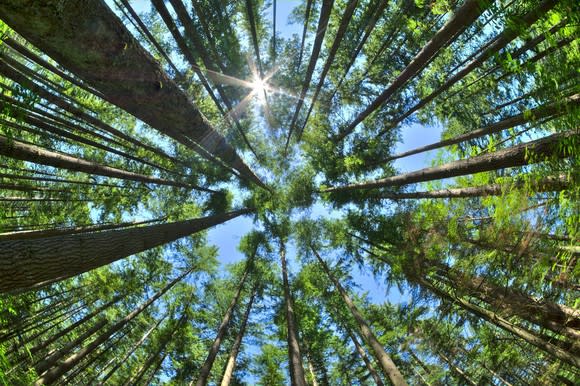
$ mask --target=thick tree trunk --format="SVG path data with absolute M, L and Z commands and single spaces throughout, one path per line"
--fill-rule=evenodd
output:
M 89 344 L 75 353 L 53 368 L 46 372 L 35 382 L 35 386 L 49 385 L 53 383 L 96 349 L 109 340 L 111 336 L 123 328 L 142 312 L 150 306 L 154 302 L 168 291 L 186 276 L 190 274 L 193 269 L 190 269 L 185 272 L 173 280 L 149 299 L 123 318 L 109 328 Z
M 7 241 L 0 241 L 0 292 L 30 289 L 83 273 L 142 251 L 167 243 L 208 228 L 249 212 L 245 209 L 223 214 L 197 219 L 137 228 L 92 233 L 49 237 L 40 239 Z
M 40 147 L 22 142 L 2 136 L 0 136 L 0 154 L 12 158 L 74 171 L 146 183 L 151 183 L 177 187 L 199 189 L 189 184 L 152 177 L 107 166 L 68 155 L 47 150 Z M 208 191 L 205 187 L 201 190 Z
M 362 189 L 373 189 L 383 187 L 398 186 L 447 178 L 513 167 L 517 167 L 540 162 L 546 157 L 555 156 L 559 158 L 564 158 L 572 155 L 558 145 L 562 139 L 579 139 L 580 135 L 575 132 L 564 132 L 551 135 L 542 139 L 520 144 L 504 149 L 466 159 L 451 162 L 443 165 L 426 168 L 416 171 L 368 182 L 358 183 L 326 189 L 326 192 L 355 190 Z
M 451 301 L 467 311 L 492 324 L 520 338 L 526 342 L 538 348 L 554 358 L 562 361 L 576 367 L 580 367 L 580 357 L 577 356 L 547 341 L 543 338 L 532 332 L 523 328 L 516 326 L 497 314 L 476 305 L 458 296 L 452 295 L 438 287 L 428 280 L 423 278 L 418 278 L 418 283 L 431 291 L 441 298 Z
M 375 336 L 370 327 L 358 310 L 356 306 L 340 283 L 334 276 L 327 265 L 315 249 L 311 247 L 314 254 L 340 294 L 343 300 L 353 316 L 360 330 L 361 335 L 372 350 L 385 376 L 387 376 L 395 386 L 406 386 L 407 384 L 396 365 L 387 353 L 382 345 Z
M 132 114 L 139 119 L 189 147 L 189 138 L 259 185 L 264 186 L 220 134 L 216 132 L 189 98 L 163 71 L 155 61 L 140 45 L 103 1 L 93 0 L 80 3 L 71 1 L 64 6 L 60 1 L 37 2 L 30 0 L 11 0 L 0 3 L 0 18 L 29 41 L 102 94 L 104 99 Z
M 210 348 L 206 359 L 200 370 L 200 371 L 197 381 L 195 382 L 196 386 L 205 386 L 207 383 L 216 357 L 219 351 L 222 341 L 227 333 L 232 316 L 240 297 L 246 280 L 249 274 L 251 268 L 253 256 L 247 260 L 245 270 L 239 283 L 235 294 L 230 303 L 218 328 L 216 336 Z M 253 253 L 255 254 L 257 250 Z
M 366 352 L 359 342 L 355 335 L 346 327 L 349 336 L 355 347 L 357 352 L 363 361 L 366 367 L 374 381 L 377 386 L 385 386 L 379 375 L 367 355 Z
M 289 369 L 292 386 L 307 386 L 303 364 L 301 350 L 298 339 L 298 334 L 297 325 L 295 317 L 294 304 L 289 283 L 286 256 L 286 250 L 281 240 L 280 253 L 283 281 L 283 286 L 285 305 L 285 312 L 287 327 L 287 335 L 289 362 Z
M 473 187 L 455 188 L 418 192 L 397 192 L 393 193 L 387 192 L 377 194 L 377 198 L 397 200 L 404 199 L 424 199 L 447 198 L 464 198 L 494 196 L 500 196 L 511 188 L 510 184 L 491 184 L 487 185 Z M 532 191 L 539 192 L 552 192 L 564 190 L 569 188 L 571 184 L 566 175 L 561 175 L 557 177 L 548 177 L 537 181 L 533 181 L 529 184 Z M 524 182 L 516 182 L 512 185 L 515 189 L 528 185 Z
M 572 342 L 580 341 L 580 310 L 576 310 L 551 302 L 534 298 L 508 287 L 497 286 L 481 277 L 462 274 L 442 263 L 437 265 L 439 268 L 438 272 L 454 288 L 465 291 L 469 295 L 477 298 L 490 305 L 497 313 L 507 317 L 516 316 L 559 334 L 567 336 Z
M 240 329 L 236 337 L 230 352 L 224 373 L 221 382 L 220 386 L 229 386 L 232 378 L 236 363 L 237 358 L 246 329 L 247 324 L 251 311 L 252 307 L 256 294 L 255 289 L 250 298 L 240 326 Z
M 479 17 L 490 5 L 490 1 L 472 0 L 467 0 L 454 14 L 447 22 L 423 47 L 398 76 L 389 87 L 385 90 L 337 136 L 334 141 L 338 143 L 353 131 L 355 127 L 385 102 L 398 90 L 405 84 L 419 74 L 436 55 L 442 48 L 447 46 L 453 42 L 466 28 L 476 21 Z

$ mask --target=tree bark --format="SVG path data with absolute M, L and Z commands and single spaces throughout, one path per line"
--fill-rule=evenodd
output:
M 12 158 L 79 172 L 140 182 L 187 188 L 199 189 L 200 188 L 189 184 L 148 176 L 119 169 L 102 165 L 95 162 L 86 160 L 68 155 L 47 150 L 40 147 L 22 142 L 2 136 L 0 136 L 0 154 Z M 208 191 L 205 187 L 200 189 Z
M 569 138 L 574 140 L 580 138 L 578 133 L 570 131 L 551 135 L 541 139 L 516 145 L 508 148 L 445 164 L 438 166 L 426 168 L 416 171 L 368 182 L 358 183 L 325 189 L 324 192 L 345 191 L 363 189 L 372 189 L 391 186 L 398 186 L 447 178 L 513 167 L 517 167 L 540 162 L 546 157 L 555 156 L 561 159 L 572 155 L 559 146 L 560 140 Z
M 117 230 L 93 233 L 49 237 L 40 239 L 7 241 L 0 242 L 0 292 L 30 289 L 80 274 L 142 251 L 167 243 L 208 228 L 249 212 L 250 211 L 246 209 L 197 219 L 130 229 Z
M 256 295 L 255 289 L 251 296 L 249 301 L 241 323 L 240 329 L 236 337 L 230 352 L 224 373 L 221 381 L 220 386 L 229 386 L 232 378 L 236 363 L 237 356 L 239 352 L 241 345 L 243 337 L 244 337 L 247 324 L 254 300 Z
M 576 367 L 580 367 L 580 357 L 577 356 L 545 340 L 529 330 L 516 326 L 497 314 L 476 305 L 458 296 L 452 295 L 441 289 L 425 278 L 418 278 L 418 283 L 431 291 L 441 298 L 446 299 L 456 304 L 467 311 L 492 324 L 520 338 L 526 342 L 538 348 L 554 358 L 562 361 Z
M 286 258 L 286 249 L 281 240 L 280 253 L 283 281 L 283 286 L 285 305 L 285 312 L 287 327 L 287 335 L 289 362 L 289 368 L 292 386 L 307 386 L 304 370 L 300 345 L 298 339 L 298 334 L 293 301 L 290 289 Z
M 380 192 L 376 198 L 397 200 L 404 199 L 425 199 L 448 198 L 463 198 L 476 197 L 499 196 L 508 191 L 512 187 L 508 184 L 491 184 L 473 187 L 453 188 L 429 191 L 411 192 L 396 192 L 392 193 L 388 192 Z M 553 192 L 568 189 L 571 185 L 566 175 L 562 175 L 555 177 L 550 177 L 544 178 L 539 181 L 533 181 L 530 183 L 532 191 L 537 192 Z M 512 186 L 517 189 L 526 186 L 526 183 L 517 180 Z
M 247 260 L 245 270 L 239 283 L 235 294 L 228 307 L 218 328 L 216 336 L 210 348 L 206 359 L 200 370 L 198 378 L 196 382 L 196 386 L 204 386 L 207 384 L 213 364 L 218 353 L 222 342 L 228 330 L 231 318 L 241 295 L 245 282 L 250 271 L 253 258 L 253 257 Z M 254 253 L 255 256 L 257 248 Z
M 185 93 L 168 77 L 154 60 L 140 45 L 103 1 L 93 0 L 80 3 L 70 2 L 64 7 L 60 1 L 37 2 L 32 0 L 11 0 L 0 3 L 0 18 L 29 41 L 102 94 L 104 99 L 126 111 L 186 146 L 191 147 L 188 138 L 219 158 L 260 186 L 264 186 L 221 135 L 213 128 Z
M 406 386 L 407 384 L 399 370 L 376 337 L 354 303 L 350 298 L 345 290 L 331 272 L 328 266 L 315 249 L 311 245 L 311 249 L 324 270 L 340 294 L 343 300 L 353 316 L 360 330 L 361 335 L 372 350 L 385 376 L 387 376 L 395 386 Z
M 63 375 L 75 366 L 82 360 L 96 349 L 102 344 L 109 340 L 110 337 L 124 327 L 159 298 L 185 277 L 191 273 L 192 269 L 189 269 L 174 279 L 163 288 L 150 298 L 109 328 L 92 342 L 69 357 L 55 367 L 46 372 L 37 379 L 34 385 L 36 386 L 49 385 L 55 382 Z

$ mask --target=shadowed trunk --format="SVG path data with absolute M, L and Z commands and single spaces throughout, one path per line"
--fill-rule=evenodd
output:
M 92 233 L 50 237 L 32 240 L 0 241 L 0 292 L 5 292 L 23 289 L 30 289 L 83 273 L 142 251 L 147 250 L 208 228 L 249 212 L 250 211 L 246 209 L 203 218 L 137 228 Z

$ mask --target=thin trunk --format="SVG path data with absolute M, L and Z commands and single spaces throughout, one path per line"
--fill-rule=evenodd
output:
M 333 43 L 330 49 L 313 95 L 310 104 L 306 117 L 302 126 L 297 135 L 299 142 L 305 127 L 307 123 L 316 102 L 319 94 L 324 84 L 325 79 L 334 61 L 335 56 L 342 41 L 359 0 L 349 0 L 348 4 L 345 9 L 339 25 L 339 27 L 333 39 Z
M 82 233 L 100 232 L 100 231 L 124 228 L 151 223 L 164 221 L 164 218 L 135 222 L 127 222 L 116 224 L 109 224 L 82 226 L 76 227 L 60 228 L 40 230 L 32 230 L 18 231 L 7 233 L 0 233 L 0 241 L 11 240 L 25 240 L 64 235 L 70 235 Z
M 449 45 L 469 26 L 476 21 L 479 17 L 490 5 L 490 1 L 472 0 L 467 0 L 454 14 L 447 22 L 431 39 L 409 63 L 388 88 L 383 91 L 380 95 L 341 132 L 335 140 L 335 144 L 339 142 L 352 132 L 359 123 L 376 110 L 384 103 L 397 91 L 410 80 L 417 76 L 438 53 L 444 47 Z
M 107 372 L 100 380 L 98 384 L 103 385 L 121 366 L 127 362 L 127 361 L 135 351 L 141 347 L 148 338 L 153 331 L 162 323 L 166 316 L 161 318 L 148 330 L 145 333 L 126 353 L 121 360 L 118 360 L 114 367 Z
M 571 185 L 569 180 L 565 174 L 555 177 L 550 177 L 544 178 L 539 181 L 533 181 L 529 183 L 521 181 L 517 181 L 512 184 L 490 184 L 476 187 L 452 188 L 438 190 L 418 192 L 397 192 L 393 193 L 387 192 L 377 194 L 377 198 L 397 200 L 404 199 L 425 199 L 448 198 L 463 198 L 476 197 L 499 196 L 513 189 L 525 189 L 529 186 L 530 190 L 534 192 L 554 192 L 568 189 Z
M 126 111 L 165 134 L 191 148 L 188 138 L 219 158 L 260 186 L 264 186 L 221 135 L 213 128 L 184 92 L 166 75 L 156 62 L 141 46 L 104 2 L 95 0 L 62 8 L 57 4 L 48 4 L 31 1 L 11 0 L 0 3 L 0 18 L 29 41 L 102 94 L 104 99 Z M 36 23 L 38 16 L 42 14 L 42 23 Z M 116 61 L 110 61 L 112 56 L 116 57 Z
M 102 319 L 84 332 L 75 339 L 66 344 L 61 348 L 51 353 L 46 357 L 40 360 L 34 367 L 37 374 L 41 375 L 58 364 L 56 363 L 76 347 L 81 344 L 90 337 L 104 328 L 108 322 L 106 319 Z
M 447 363 L 451 370 L 455 373 L 467 383 L 468 385 L 473 386 L 477 386 L 478 384 L 469 378 L 468 374 L 463 370 L 454 364 L 453 363 L 449 358 L 442 353 L 438 352 L 439 357 L 446 363 Z
M 307 0 L 306 5 L 304 23 L 303 28 L 300 48 L 297 66 L 297 69 L 299 69 L 301 65 L 302 61 L 305 43 L 306 38 L 306 34 L 308 29 L 309 22 L 311 10 L 314 2 L 314 0 Z
M 325 36 L 332 9 L 335 0 L 322 0 L 322 3 L 318 25 L 312 51 L 307 69 L 302 82 L 302 89 L 299 97 L 297 103 L 291 123 L 285 147 L 285 153 L 287 151 L 291 137 L 297 123 L 298 117 L 311 81 L 322 46 L 323 41 Z
M 289 369 L 292 386 L 307 386 L 302 359 L 301 349 L 299 344 L 297 326 L 294 309 L 293 299 L 291 294 L 288 276 L 285 247 L 281 241 L 280 254 L 282 269 L 285 312 L 287 327 L 287 337 L 289 362 Z
M 327 265 L 315 249 L 311 245 L 311 249 L 324 270 L 329 277 L 340 294 L 343 300 L 353 316 L 360 330 L 361 334 L 365 341 L 371 348 L 385 376 L 387 376 L 395 386 L 408 385 L 399 370 L 376 337 L 365 320 L 358 310 L 356 306 L 340 283 L 334 276 Z
M 484 50 L 480 51 L 479 55 L 471 61 L 449 79 L 437 89 L 419 102 L 414 106 L 392 122 L 378 135 L 382 135 L 415 112 L 429 103 L 438 96 L 458 82 L 471 72 L 517 37 L 518 37 L 521 31 L 532 25 L 557 4 L 559 0 L 544 0 L 542 3 L 535 7 L 529 12 L 523 16 L 514 18 L 506 22 L 507 27 L 501 34 L 494 39 L 493 43 L 489 44 Z
M 575 106 L 580 105 L 580 94 L 576 94 L 566 98 L 564 103 L 551 103 L 533 109 L 524 113 L 511 116 L 500 121 L 455 137 L 450 139 L 444 140 L 428 145 L 420 147 L 404 152 L 396 154 L 380 162 L 385 163 L 397 159 L 455 144 L 492 134 L 530 122 L 539 120 L 543 118 L 552 117 L 554 118 L 564 113 L 566 105 Z
M 0 154 L 12 158 L 74 171 L 140 182 L 195 189 L 214 193 L 216 192 L 206 188 L 199 187 L 185 183 L 158 178 L 131 172 L 111 167 L 65 154 L 46 150 L 40 147 L 22 142 L 2 136 L 0 136 Z
M 559 145 L 562 139 L 578 139 L 580 135 L 573 131 L 554 134 L 538 140 L 520 144 L 504 149 L 466 159 L 451 162 L 443 165 L 426 168 L 416 171 L 368 182 L 358 183 L 326 189 L 327 192 L 356 190 L 361 189 L 372 189 L 391 186 L 398 186 L 447 178 L 513 167 L 522 166 L 539 162 L 546 157 L 554 156 L 560 158 L 564 158 L 571 155 Z
M 243 287 L 251 268 L 252 261 L 257 251 L 257 247 L 254 252 L 254 256 L 246 261 L 246 265 L 244 273 L 240 281 L 235 294 L 228 307 L 218 328 L 216 336 L 210 348 L 206 359 L 200 370 L 198 378 L 196 382 L 196 386 L 203 386 L 207 384 L 215 359 L 219 351 L 222 342 L 228 330 L 231 318 L 241 295 Z
M 124 383 L 124 386 L 136 385 L 141 383 L 141 379 L 147 371 L 155 362 L 161 354 L 167 347 L 174 337 L 177 331 L 179 331 L 187 319 L 187 311 L 188 310 L 184 309 L 181 316 L 175 325 L 171 326 L 171 333 L 167 335 L 165 339 L 160 343 L 158 348 L 156 349 L 154 353 L 150 354 L 139 370 Z M 150 383 L 145 383 L 146 386 Z
M 95 90 L 89 87 L 77 79 L 67 74 L 38 55 L 25 46 L 21 44 L 13 38 L 9 37 L 3 38 L 3 42 L 8 46 L 22 55 L 28 59 L 49 70 L 63 79 L 80 88 L 90 93 L 99 96 L 98 91 Z
M 0 241 L 0 259 L 3 263 L 0 267 L 0 292 L 30 289 L 80 274 L 142 251 L 156 247 L 208 228 L 249 212 L 247 209 L 197 219 L 137 228 L 108 231 L 86 234 L 58 236 L 32 240 Z
M 377 386 L 385 386 L 379 375 L 367 355 L 365 350 L 361 345 L 356 337 L 348 327 L 345 327 L 348 335 L 355 347 L 357 352 L 363 361 L 367 369 L 372 377 L 374 381 Z
M 35 382 L 35 386 L 49 385 L 53 383 L 96 349 L 109 340 L 111 336 L 123 328 L 155 301 L 163 295 L 192 271 L 192 268 L 185 272 L 173 280 L 149 299 L 123 318 L 109 328 L 89 344 L 72 355 L 56 366 L 45 373 Z
M 226 367 L 221 381 L 220 386 L 229 386 L 232 378 L 236 363 L 237 356 L 239 352 L 243 338 L 245 334 L 247 324 L 251 311 L 253 303 L 255 299 L 256 293 L 255 288 L 250 298 L 240 326 L 240 329 L 231 348 Z

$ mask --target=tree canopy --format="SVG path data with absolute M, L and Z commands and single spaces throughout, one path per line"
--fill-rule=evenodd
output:
M 65 1 L 3 0 L 0 4 L 0 384 L 7 385 L 313 385 L 574 385 L 580 383 L 580 120 L 580 5 L 574 0 L 324 0 L 263 1 L 109 0 Z M 234 232 L 231 222 L 240 223 L 238 253 L 230 257 L 207 234 Z

